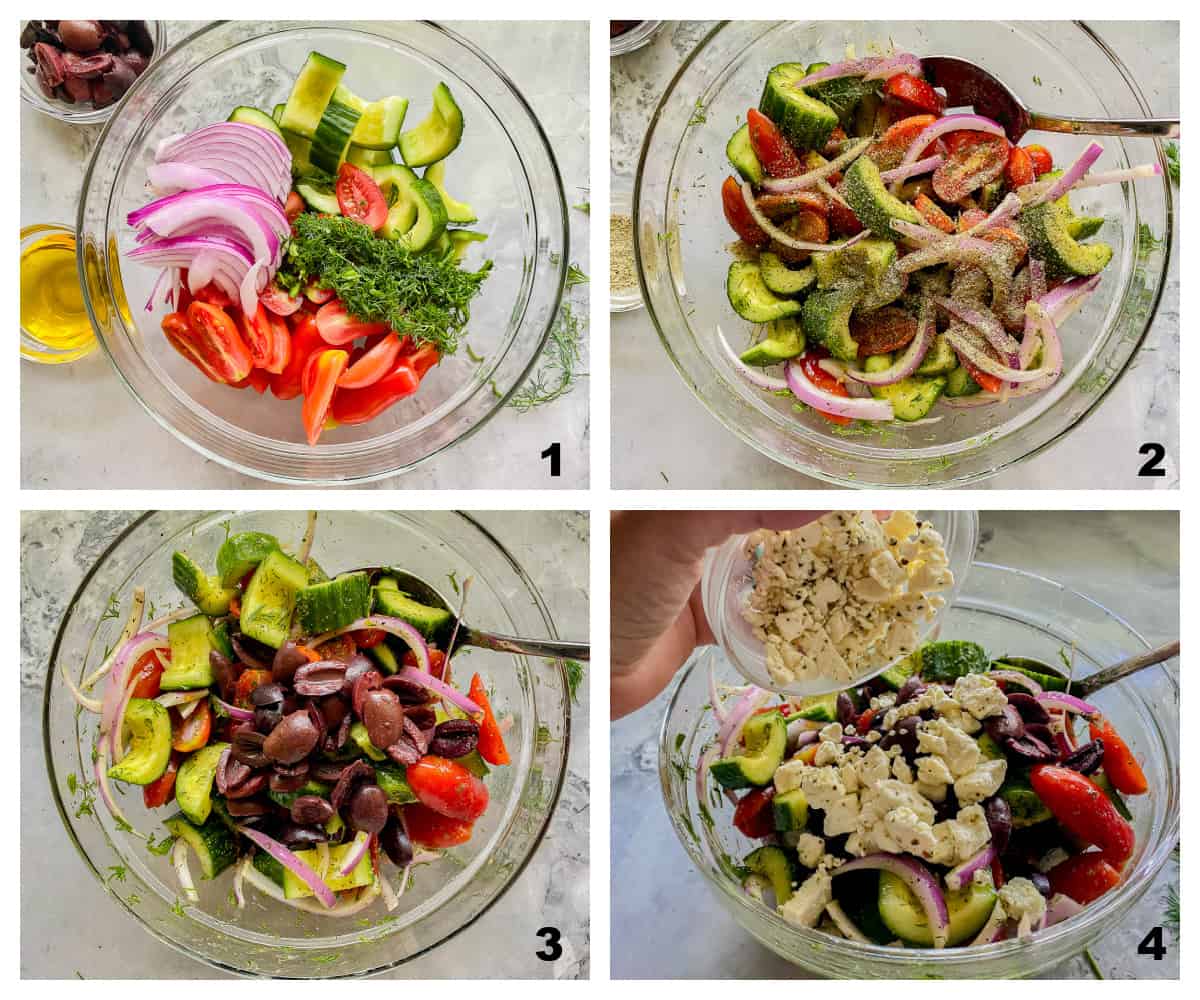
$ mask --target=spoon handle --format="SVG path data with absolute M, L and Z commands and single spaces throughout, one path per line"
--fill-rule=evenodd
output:
M 1150 137 L 1175 139 L 1180 136 L 1180 122 L 1179 118 L 1075 119 L 1030 112 L 1030 130 L 1089 135 L 1131 136 Z
M 1131 658 L 1090 676 L 1073 685 L 1073 693 L 1086 697 L 1101 688 L 1126 677 L 1149 666 L 1154 665 L 1178 655 L 1180 650 L 1180 641 L 1176 640 Z
M 524 655 L 552 658 L 562 658 L 586 661 L 590 658 L 590 645 L 586 643 L 558 640 L 540 639 L 526 639 L 489 633 L 469 628 L 459 639 L 460 644 L 471 645 L 496 651 Z

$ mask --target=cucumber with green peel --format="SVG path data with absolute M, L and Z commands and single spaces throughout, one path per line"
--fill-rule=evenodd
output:
M 235 591 L 222 584 L 218 577 L 205 574 L 199 565 L 181 551 L 175 551 L 172 557 L 172 576 L 175 583 L 183 593 L 187 596 L 207 615 L 221 615 L 227 612 L 235 595 Z
M 348 874 L 342 876 L 340 872 L 354 852 L 359 849 L 360 842 L 356 840 L 329 847 L 327 857 L 323 859 L 320 849 L 314 848 L 294 851 L 295 855 L 303 864 L 316 871 L 325 870 L 323 881 L 334 893 L 369 885 L 375 880 L 370 851 L 364 851 L 360 860 Z M 311 887 L 269 854 L 259 851 L 254 856 L 252 863 L 256 869 L 283 890 L 285 898 L 289 900 L 310 898 L 315 895 Z
M 778 794 L 772 799 L 773 821 L 777 832 L 795 832 L 805 830 L 808 820 L 808 803 L 805 794 L 801 788 L 793 788 L 786 792 Z
M 176 802 L 188 820 L 197 825 L 204 825 L 212 810 L 212 790 L 218 764 L 223 753 L 231 744 L 223 742 L 215 742 L 207 745 L 184 759 L 176 775 L 175 792 Z
M 762 281 L 770 291 L 782 296 L 797 296 L 811 288 L 818 277 L 812 264 L 799 269 L 791 269 L 778 255 L 764 250 L 759 256 L 758 262 Z
M 958 366 L 957 356 L 943 334 L 936 334 L 934 341 L 922 362 L 914 374 L 920 376 L 947 375 Z
M 308 574 L 308 582 L 310 585 L 327 581 L 330 579 L 328 575 L 318 562 L 314 559 L 310 557 L 305 564 Z
M 868 156 L 860 156 L 846 171 L 839 190 L 864 227 L 871 230 L 873 238 L 894 241 L 900 235 L 892 229 L 891 224 L 894 220 L 905 221 L 918 225 L 922 224 L 922 218 L 915 208 L 891 195 L 882 181 L 878 167 Z
M 1083 240 L 1096 234 L 1102 227 L 1105 221 L 1103 217 L 1075 216 L 1067 222 L 1067 232 L 1075 240 Z
M 231 122 L 254 125 L 279 136 L 283 137 L 282 131 L 277 122 L 272 116 L 256 108 L 245 106 L 239 106 L 232 112 L 227 120 Z
M 740 359 L 744 364 L 760 366 L 770 366 L 800 355 L 805 350 L 805 338 L 799 323 L 794 316 L 785 319 L 774 321 L 768 325 L 768 336 L 750 347 L 740 355 Z
M 445 161 L 441 160 L 428 166 L 423 175 L 424 179 L 430 182 L 438 192 L 446 209 L 448 223 L 463 225 L 470 224 L 478 221 L 478 217 L 472 208 L 467 204 L 459 201 L 450 196 L 445 189 Z
M 748 124 L 743 123 L 731 136 L 726 146 L 727 157 L 742 179 L 755 185 L 762 184 L 764 172 L 751 143 Z
M 830 722 L 836 721 L 837 717 L 836 701 L 837 697 L 837 691 L 829 694 L 809 696 L 802 698 L 796 710 L 792 715 L 798 718 L 811 721 Z
M 237 841 L 222 819 L 214 815 L 201 825 L 193 824 L 181 811 L 165 821 L 164 825 L 172 835 L 188 844 L 200 862 L 202 878 L 211 880 L 235 863 L 238 857 Z
M 894 664 L 877 676 L 885 684 L 894 691 L 898 691 L 909 678 L 918 672 L 919 666 L 916 653 L 914 652 L 902 660 Z
M 391 149 L 385 150 L 379 150 L 367 149 L 352 145 L 346 155 L 346 161 L 371 173 L 374 167 L 389 165 L 394 162 Z
M 837 359 L 852 362 L 858 358 L 858 345 L 850 333 L 849 324 L 852 313 L 862 295 L 862 285 L 855 283 L 848 283 L 827 288 L 818 288 L 805 299 L 801 314 L 802 325 L 807 341 L 821 345 Z
M 130 745 L 124 757 L 108 769 L 108 776 L 113 779 L 144 786 L 156 781 L 165 771 L 170 760 L 172 736 L 170 716 L 165 707 L 151 699 L 131 698 L 124 714 L 122 740 L 128 738 Z
M 965 367 L 960 365 L 952 370 L 947 375 L 947 383 L 943 393 L 948 397 L 953 398 L 971 395 L 981 392 L 981 387 L 975 381 Z
M 341 628 L 369 615 L 371 600 L 369 577 L 364 570 L 340 575 L 332 580 L 308 585 L 300 589 L 296 595 L 296 612 L 297 620 L 303 635 L 318 635 Z
M 1107 266 L 1113 255 L 1112 247 L 1104 243 L 1081 244 L 1071 234 L 1069 228 L 1072 216 L 1059 202 L 1027 206 L 1015 217 L 1018 228 L 1028 242 L 1030 254 L 1044 261 L 1047 278 L 1053 281 L 1097 274 Z
M 337 86 L 312 137 L 311 162 L 314 167 L 332 175 L 336 173 L 349 147 L 351 136 L 356 129 L 367 104 L 343 86 Z
M 840 286 L 856 282 L 868 285 L 874 285 L 880 283 L 897 258 L 897 249 L 892 241 L 868 237 L 845 247 L 838 243 L 831 244 L 828 251 L 813 253 L 812 263 L 818 286 L 823 289 Z
M 801 873 L 797 862 L 787 850 L 775 845 L 766 845 L 751 852 L 743 861 L 744 866 L 752 872 L 767 879 L 775 896 L 776 908 L 789 901 L 794 893 L 794 887 L 799 883 Z
M 922 680 L 928 683 L 942 683 L 953 684 L 959 677 L 987 672 L 991 667 L 991 662 L 983 648 L 975 643 L 963 640 L 945 640 L 927 643 L 919 648 L 920 670 Z
M 282 120 L 283 114 L 286 108 L 286 103 L 280 103 L 275 105 L 271 115 L 272 119 L 277 125 Z
M 447 230 L 451 251 L 454 255 L 456 261 L 461 261 L 472 244 L 486 242 L 488 234 L 462 229 Z
M 212 622 L 206 614 L 198 614 L 183 620 L 170 623 L 167 630 L 171 656 L 160 678 L 160 688 L 167 691 L 176 690 L 195 690 L 210 687 L 214 681 L 210 657 L 211 652 L 215 647 Z
M 866 95 L 878 93 L 879 85 L 877 81 L 865 81 L 860 77 L 851 76 L 832 79 L 807 86 L 804 91 L 833 110 L 846 133 L 854 132 L 859 106 Z M 818 62 L 807 67 L 806 74 L 811 75 L 828 66 L 828 62 Z
M 759 103 L 759 110 L 775 124 L 792 145 L 801 150 L 820 150 L 826 145 L 833 130 L 840 124 L 836 111 L 795 85 L 807 74 L 806 66 L 799 63 L 784 63 L 775 66 L 769 71 Z
M 375 768 L 376 782 L 386 795 L 390 805 L 401 805 L 410 804 L 418 800 L 407 781 L 405 769 L 399 765 L 389 764 L 378 764 Z
M 992 662 L 991 669 L 1013 671 L 1023 674 L 1031 678 L 1045 690 L 1056 691 L 1066 691 L 1068 684 L 1067 678 L 1054 672 L 1054 668 L 1039 661 L 1018 657 L 1005 657 Z
M 270 553 L 279 549 L 278 540 L 273 536 L 264 532 L 248 531 L 230 535 L 222 544 L 217 553 L 216 562 L 217 573 L 223 586 L 230 587 L 237 583 L 267 557 Z
M 223 619 L 213 624 L 210 636 L 210 640 L 213 647 L 228 659 L 232 661 L 236 661 L 236 652 L 232 647 L 230 623 L 228 619 Z
M 709 767 L 713 778 L 725 788 L 736 789 L 769 785 L 785 754 L 787 741 L 787 725 L 782 714 L 778 710 L 753 716 L 747 721 L 742 731 L 743 749 L 716 761 Z
M 384 581 L 391 578 L 381 578 L 374 589 L 373 602 L 373 613 L 402 619 L 417 628 L 426 639 L 433 639 L 449 625 L 453 617 L 448 610 L 422 604 L 396 589 L 384 585 Z
M 240 627 L 244 634 L 275 649 L 279 648 L 289 637 L 297 593 L 309 583 L 307 568 L 282 552 L 276 551 L 271 553 L 258 565 L 243 595 L 241 604 Z
M 268 791 L 268 797 L 277 804 L 286 809 L 290 809 L 297 798 L 306 795 L 328 798 L 333 788 L 331 784 L 310 779 L 296 791 L 286 792 Z
M 415 128 L 401 133 L 398 145 L 404 163 L 410 167 L 425 166 L 443 159 L 455 150 L 461 142 L 464 125 L 462 113 L 445 83 L 439 83 L 432 93 L 433 107 L 428 117 Z
M 409 101 L 404 97 L 388 97 L 365 105 L 350 140 L 353 147 L 377 151 L 389 151 L 398 144 Z
M 311 52 L 296 79 L 279 121 L 280 128 L 307 139 L 313 138 L 331 99 L 339 86 L 346 69 L 344 64 L 316 52 Z
M 933 947 L 933 934 L 922 906 L 912 892 L 900 878 L 888 872 L 881 872 L 879 879 L 878 908 L 883 922 L 898 937 L 910 945 Z M 964 943 L 977 935 L 993 912 L 998 895 L 989 878 L 987 881 L 971 881 L 963 889 L 945 892 L 945 900 L 949 918 L 947 945 L 952 946 Z
M 282 136 L 292 158 L 291 166 L 293 178 L 303 178 L 312 175 L 315 171 L 311 162 L 311 140 L 287 130 L 282 130 Z
M 371 741 L 365 725 L 361 722 L 355 721 L 351 726 L 349 732 L 350 741 L 360 749 L 363 754 L 373 761 L 379 762 L 388 759 L 384 749 L 376 747 Z
M 386 674 L 396 674 L 400 668 L 400 661 L 388 643 L 384 641 L 366 650 L 368 657 L 376 662 Z
M 801 311 L 801 303 L 793 299 L 780 298 L 764 284 L 758 264 L 750 261 L 734 261 L 729 268 L 726 287 L 728 300 L 735 311 L 743 318 L 755 323 L 764 323 L 796 315 Z
M 447 222 L 447 214 L 445 206 L 435 187 L 429 182 L 421 178 L 416 178 L 411 182 L 410 192 L 417 210 L 417 221 L 404 233 L 399 237 L 400 243 L 413 253 L 418 253 L 426 249 L 441 237 L 446 230 Z
M 429 182 L 417 176 L 408 166 L 388 163 L 372 170 L 372 176 L 384 194 L 390 207 L 387 221 L 380 231 L 385 237 L 398 240 L 412 252 L 419 252 L 433 245 L 446 230 L 447 216 L 445 206 L 435 187 Z
M 912 376 L 890 385 L 871 387 L 871 393 L 876 399 L 885 400 L 891 403 L 895 419 L 909 423 L 926 417 L 946 387 L 946 377 L 940 375 L 931 377 Z
M 330 215 L 341 215 L 340 207 L 335 194 L 331 188 L 314 180 L 305 180 L 297 183 L 294 188 L 309 208 L 317 212 Z

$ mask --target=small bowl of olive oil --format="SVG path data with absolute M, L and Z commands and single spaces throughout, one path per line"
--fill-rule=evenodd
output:
M 60 224 L 38 224 L 22 228 L 20 266 L 21 357 L 40 364 L 63 364 L 78 360 L 95 350 L 97 341 L 83 301 L 76 264 L 76 236 L 73 228 Z

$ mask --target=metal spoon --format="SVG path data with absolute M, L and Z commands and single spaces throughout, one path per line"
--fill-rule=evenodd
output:
M 590 655 L 589 643 L 544 639 L 530 639 L 501 635 L 472 628 L 456 616 L 451 605 L 440 592 L 420 578 L 403 570 L 389 569 L 387 574 L 395 578 L 401 591 L 420 603 L 445 610 L 451 613 L 450 629 L 457 630 L 450 653 L 459 646 L 468 645 L 513 654 L 587 661 Z
M 1004 127 L 1009 139 L 1015 143 L 1027 132 L 1032 130 L 1074 134 L 1178 138 L 1180 134 L 1179 118 L 1141 118 L 1119 119 L 1067 118 L 1054 115 L 1046 115 L 1030 110 L 1010 88 L 995 76 L 973 63 L 957 57 L 934 56 L 921 59 L 924 75 L 929 83 L 946 91 L 949 107 L 971 106 L 980 115 L 994 119 Z
M 1176 640 L 1127 659 L 1119 663 L 1073 683 L 1071 687 L 1072 693 L 1081 697 L 1087 697 L 1099 689 L 1126 677 L 1149 666 L 1157 664 L 1178 655 L 1180 651 L 1180 641 Z

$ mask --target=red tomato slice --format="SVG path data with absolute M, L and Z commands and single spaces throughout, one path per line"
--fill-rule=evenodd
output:
M 236 683 L 234 693 L 234 704 L 239 707 L 246 708 L 251 708 L 250 695 L 257 687 L 272 682 L 272 671 L 259 669 L 247 669 L 239 676 Z
M 430 369 L 440 362 L 440 353 L 434 344 L 425 343 L 406 355 L 403 360 L 413 368 L 419 379 L 423 379 Z
M 334 298 L 335 292 L 330 288 L 319 287 L 314 279 L 305 288 L 303 292 L 304 296 L 308 301 L 319 305 L 328 302 Z
M 809 379 L 820 389 L 837 396 L 848 397 L 848 392 L 844 385 L 818 365 L 820 359 L 826 356 L 824 352 L 810 350 L 803 355 L 800 362 L 802 369 Z M 851 418 L 827 413 L 818 410 L 821 416 L 833 423 L 844 426 L 852 423 Z
M 456 761 L 428 755 L 406 769 L 406 778 L 413 792 L 422 804 L 442 815 L 455 819 L 472 822 L 479 818 L 486 810 L 489 799 L 487 787 L 482 781 Z
M 371 347 L 349 366 L 338 381 L 338 388 L 343 389 L 358 389 L 372 385 L 394 370 L 402 347 L 401 339 L 393 334 L 387 334 Z
M 302 418 L 309 445 L 315 445 L 324 429 L 337 381 L 345 370 L 348 359 L 348 352 L 341 350 L 326 350 L 311 357 L 306 370 L 312 372 L 310 387 L 306 391 L 306 395 L 302 410 Z
M 295 191 L 289 191 L 284 208 L 285 214 L 289 223 L 294 223 L 297 218 L 306 210 L 306 204 L 301 196 Z
M 750 142 L 755 154 L 766 173 L 773 177 L 789 177 L 796 176 L 804 172 L 803 166 L 794 150 L 776 126 L 770 119 L 755 108 L 750 108 L 747 114 L 747 120 Z
M 914 201 L 913 206 L 929 224 L 944 232 L 951 234 L 955 233 L 955 223 L 946 212 L 925 194 L 921 192 Z
M 773 810 L 774 787 L 749 790 L 738 802 L 733 817 L 733 824 L 743 835 L 751 839 L 759 839 L 771 836 L 775 833 Z
M 412 366 L 411 358 L 401 358 L 392 372 L 366 387 L 357 389 L 339 388 L 333 398 L 330 414 L 339 424 L 354 425 L 368 422 L 378 416 L 400 400 L 416 392 L 420 383 L 420 377 Z
M 1089 731 L 1093 739 L 1101 739 L 1104 745 L 1103 770 L 1114 788 L 1122 794 L 1137 795 L 1146 793 L 1148 789 L 1148 782 L 1140 765 L 1130 749 L 1107 719 L 1099 719 L 1089 723 Z
M 192 293 L 193 300 L 205 302 L 223 309 L 226 309 L 234 305 L 229 296 L 218 286 L 213 282 Z
M 829 226 L 832 232 L 850 236 L 856 235 L 862 231 L 863 227 L 860 221 L 849 206 L 831 198 L 828 208 L 828 216 Z
M 1053 892 L 1063 894 L 1083 905 L 1089 904 L 1120 883 L 1121 878 L 1119 870 L 1109 863 L 1100 852 L 1091 852 L 1070 857 L 1053 868 L 1047 873 Z
M 1003 387 L 1003 381 L 998 377 L 981 371 L 968 361 L 960 357 L 960 361 L 971 377 L 983 390 L 994 394 L 1000 392 Z
M 181 753 L 188 753 L 198 750 L 207 744 L 212 731 L 212 713 L 207 699 L 199 702 L 195 708 L 186 719 L 176 716 L 173 720 L 172 748 Z
M 378 185 L 366 172 L 350 163 L 343 163 L 338 170 L 335 188 L 336 197 L 343 216 L 361 222 L 376 232 L 387 220 L 388 209 L 387 202 Z
M 1039 176 L 1053 169 L 1053 157 L 1047 148 L 1039 144 L 1031 144 L 1023 148 L 1032 160 L 1035 173 Z
M 387 323 L 361 321 L 350 316 L 340 301 L 334 300 L 326 303 L 317 313 L 317 327 L 325 341 L 332 346 L 343 346 L 358 338 L 389 332 L 390 328 Z
M 386 639 L 388 633 L 381 629 L 361 629 L 350 633 L 356 644 L 359 649 L 366 649 L 373 648 L 377 646 Z
M 953 203 L 1001 176 L 1009 157 L 1009 143 L 1006 138 L 982 133 L 970 133 L 972 140 L 963 140 L 953 148 L 947 143 L 950 153 L 934 172 L 932 179 L 933 188 L 939 199 L 947 203 Z M 947 140 L 961 133 L 950 133 L 943 138 Z
M 168 763 L 167 768 L 161 776 L 153 782 L 143 787 L 143 800 L 146 808 L 157 808 L 162 806 L 172 799 L 180 757 L 177 753 L 172 753 Z
M 479 674 L 475 674 L 472 678 L 469 689 L 469 697 L 483 709 L 483 717 L 480 721 L 480 731 L 477 749 L 484 760 L 491 764 L 501 766 L 510 764 L 511 760 L 505 745 L 502 733 L 495 718 L 482 680 Z
M 260 296 L 259 301 L 267 310 L 278 316 L 290 316 L 301 308 L 304 300 L 299 296 L 290 296 L 273 281 Z
M 893 123 L 867 151 L 867 155 L 878 165 L 881 171 L 892 169 L 898 166 L 908 149 L 924 129 L 936 121 L 937 117 L 931 114 L 908 116 Z M 931 144 L 922 153 L 920 158 L 930 155 L 935 144 Z
M 242 322 L 243 338 L 255 367 L 265 368 L 271 359 L 273 331 L 268 313 L 260 303 L 253 316 L 243 313 Z
M 133 686 L 132 697 L 144 699 L 154 699 L 160 692 L 160 682 L 164 669 L 157 652 L 153 650 L 143 655 L 135 664 L 131 676 L 136 678 Z
M 221 309 L 203 301 L 192 301 L 187 310 L 188 352 L 193 359 L 204 359 L 195 363 L 212 379 L 232 384 L 246 377 L 252 366 L 252 358 L 232 318 Z M 180 346 L 172 340 L 178 350 Z
M 911 106 L 921 111 L 940 116 L 945 112 L 946 99 L 935 90 L 927 81 L 908 74 L 901 73 L 888 79 L 883 88 L 886 95 Z
M 295 325 L 290 336 L 290 354 L 287 362 L 282 371 L 272 376 L 270 382 L 271 391 L 278 399 L 285 400 L 295 398 L 302 393 L 302 377 L 306 364 L 315 351 L 324 350 L 328 346 L 318 331 L 315 318 L 309 314 L 296 314 L 303 316 Z
M 440 679 L 444 679 L 445 652 L 431 647 L 429 651 L 430 661 L 430 671 L 432 675 Z M 417 667 L 418 663 L 415 654 L 410 651 L 406 651 L 402 660 L 402 665 Z
M 1061 826 L 1085 842 L 1099 847 L 1106 861 L 1119 869 L 1132 854 L 1135 844 L 1135 836 L 1132 826 L 1119 813 L 1100 787 L 1085 775 L 1061 766 L 1038 764 L 1030 770 L 1030 782 L 1033 789 Z
M 291 333 L 285 319 L 281 316 L 268 312 L 260 305 L 268 321 L 271 333 L 269 358 L 264 366 L 266 371 L 272 374 L 280 374 L 287 365 L 291 355 Z
M 721 191 L 723 209 L 726 220 L 740 239 L 749 245 L 761 247 L 769 244 L 770 239 L 754 219 L 745 204 L 740 184 L 735 177 L 731 176 L 724 181 Z
M 421 804 L 417 803 L 404 806 L 403 811 L 405 826 L 411 839 L 414 843 L 430 849 L 442 849 L 465 844 L 471 837 L 473 824 L 443 816 Z
M 1017 146 L 1012 146 L 1009 151 L 1008 159 L 1004 168 L 1004 179 L 1010 189 L 1015 189 L 1027 184 L 1033 183 L 1036 178 L 1036 173 L 1032 159 L 1026 150 Z

